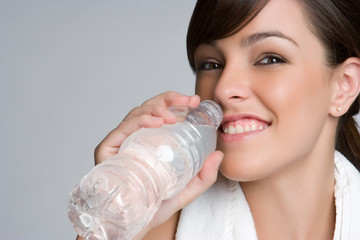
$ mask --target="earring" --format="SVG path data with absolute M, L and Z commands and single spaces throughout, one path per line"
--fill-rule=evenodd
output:
M 341 107 L 337 107 L 337 109 L 336 109 L 338 112 L 341 111 Z

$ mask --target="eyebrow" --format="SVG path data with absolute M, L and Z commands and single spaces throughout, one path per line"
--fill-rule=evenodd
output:
M 289 41 L 294 44 L 294 45 L 299 46 L 296 41 L 282 33 L 278 31 L 269 31 L 267 32 L 261 32 L 252 34 L 249 36 L 241 40 L 241 45 L 244 46 L 248 46 L 256 44 L 258 42 L 270 37 L 278 37 Z

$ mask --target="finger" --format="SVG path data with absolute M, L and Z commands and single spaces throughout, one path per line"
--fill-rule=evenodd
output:
M 95 152 L 95 162 L 96 164 L 100 163 L 105 160 L 118 153 L 120 146 L 125 139 L 132 133 L 139 129 L 144 127 L 149 128 L 161 127 L 164 123 L 164 119 L 159 117 L 154 117 L 150 115 L 142 115 L 128 120 L 124 120 L 120 125 L 109 133 L 100 144 L 96 147 Z
M 198 95 L 194 95 L 190 97 L 189 107 L 190 106 L 194 108 L 198 107 L 198 106 L 200 103 L 200 97 Z
M 195 109 L 199 105 L 200 101 L 200 97 L 196 95 L 191 96 L 187 96 L 174 92 L 166 92 L 168 93 L 161 94 L 145 102 L 139 107 L 133 109 L 124 119 L 125 120 L 144 114 L 148 114 L 156 117 L 160 117 L 164 118 L 164 123 L 176 123 L 176 118 L 175 114 L 169 111 L 169 107 L 174 106 L 189 106 Z
M 145 114 L 140 116 L 131 119 L 125 120 L 119 124 L 119 126 L 112 131 L 110 133 L 106 139 L 105 138 L 105 143 L 109 146 L 111 146 L 116 147 L 120 145 L 124 139 L 132 133 L 141 128 L 154 128 L 162 126 L 164 123 L 164 119 L 161 117 L 156 117 L 149 115 Z
M 148 100 L 149 101 L 145 101 L 142 105 L 153 104 L 163 105 L 168 107 L 171 106 L 188 106 L 191 101 L 191 97 L 189 96 L 184 95 L 174 91 L 170 91 L 162 94 L 158 95 L 153 98 Z
M 119 148 L 122 143 L 130 134 L 143 127 L 150 128 L 159 127 L 165 123 L 168 124 L 174 124 L 177 120 L 176 115 L 169 110 L 169 106 L 184 106 L 196 107 L 199 105 L 200 99 L 198 95 L 191 96 L 187 96 L 174 92 L 166 92 L 155 97 L 147 101 L 140 107 L 135 108 L 131 111 L 129 113 L 119 125 L 119 126 L 109 133 L 101 143 L 95 148 L 95 163 L 97 164 L 118 153 Z
M 176 121 L 176 116 L 170 111 L 169 110 L 167 106 L 156 104 L 148 104 L 143 106 L 135 108 L 129 112 L 129 114 L 125 117 L 123 121 L 131 119 L 137 117 L 141 115 L 145 115 L 147 114 L 152 116 L 155 117 L 163 118 L 165 123 L 175 123 Z
M 155 225 L 160 224 L 169 217 L 175 212 L 181 209 L 189 204 L 204 192 L 216 181 L 218 173 L 218 169 L 221 162 L 223 158 L 223 153 L 219 151 L 215 151 L 207 158 L 201 170 L 195 178 L 189 182 L 185 189 L 176 196 L 170 199 L 166 200 L 162 202 L 161 209 L 155 215 L 151 223 L 152 227 L 157 226 Z
M 209 187 L 215 183 L 218 174 L 218 170 L 224 155 L 221 151 L 214 151 L 206 160 L 202 168 L 198 174 L 192 179 L 183 191 L 179 195 L 179 200 L 178 204 L 179 204 L 178 208 L 180 209 L 189 204 L 196 198 L 208 189 Z

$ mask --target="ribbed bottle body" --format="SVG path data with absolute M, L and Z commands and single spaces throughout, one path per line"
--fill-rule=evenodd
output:
M 212 118 L 215 113 L 208 114 L 207 109 L 213 110 L 213 106 L 205 104 L 205 110 L 200 107 L 189 113 L 190 117 L 181 122 L 156 128 L 143 128 L 130 135 L 122 144 L 118 154 L 98 165 L 87 174 L 71 192 L 69 202 L 68 215 L 76 231 L 87 240 L 123 240 L 132 239 L 152 218 L 164 199 L 170 198 L 183 189 L 186 185 L 200 170 L 204 161 L 210 153 L 214 151 L 216 146 L 216 130 L 222 117 L 221 109 L 217 106 L 218 115 Z

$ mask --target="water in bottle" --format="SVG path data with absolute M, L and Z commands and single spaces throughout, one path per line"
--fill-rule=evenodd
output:
M 166 124 L 159 128 L 143 128 L 130 135 L 122 144 L 118 154 L 106 160 L 91 170 L 70 193 L 68 214 L 70 219 L 79 235 L 84 237 L 88 240 L 123 240 L 131 239 L 150 221 L 164 199 L 168 199 L 181 191 L 192 178 L 199 172 L 205 159 L 216 148 L 216 129 L 222 121 L 222 112 L 220 106 L 214 102 L 209 100 L 201 102 L 197 109 L 174 108 L 173 112 L 180 117 L 185 115 L 185 119 L 175 124 Z

